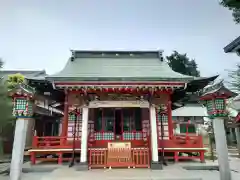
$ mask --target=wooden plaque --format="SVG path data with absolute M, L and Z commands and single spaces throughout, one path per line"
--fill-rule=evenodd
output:
M 108 148 L 130 148 L 131 150 L 131 143 L 129 142 L 109 142 L 108 144 Z
M 107 160 L 108 166 L 114 167 L 123 166 L 132 166 L 131 148 L 131 143 L 129 142 L 109 142 L 108 145 L 108 149 Z

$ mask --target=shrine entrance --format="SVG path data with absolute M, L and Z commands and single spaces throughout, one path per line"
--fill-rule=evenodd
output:
M 115 109 L 115 132 L 116 136 L 121 136 L 122 132 L 122 128 L 121 123 L 122 125 L 122 109 Z
M 149 130 L 149 113 L 148 108 L 133 107 L 127 108 L 123 107 L 119 108 L 111 108 L 105 107 L 103 108 L 92 108 L 90 114 L 90 118 L 93 123 L 93 129 L 90 131 L 94 133 L 92 143 L 89 149 L 89 168 L 105 167 L 134 167 L 141 167 L 150 168 L 150 157 Z
M 142 125 L 142 113 L 141 108 L 100 108 L 96 109 L 92 109 L 94 110 L 94 132 L 97 133 L 97 132 L 106 134 L 108 134 L 103 136 L 101 140 L 127 140 L 141 139 Z M 100 140 L 96 136 L 96 140 Z

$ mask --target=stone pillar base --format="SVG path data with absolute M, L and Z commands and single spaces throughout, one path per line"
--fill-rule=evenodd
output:
M 88 163 L 86 162 L 79 162 L 81 163 L 76 164 L 75 168 L 77 172 L 78 171 L 87 171 L 88 169 Z
M 162 170 L 163 168 L 161 163 L 159 162 L 152 161 L 150 165 L 151 169 L 154 170 Z

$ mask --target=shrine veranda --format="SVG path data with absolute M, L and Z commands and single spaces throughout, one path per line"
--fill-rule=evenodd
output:
M 35 113 L 36 101 L 40 99 L 55 99 L 61 104 L 63 113 L 60 124 L 60 132 L 52 136 L 44 136 L 43 130 L 39 131 L 35 125 L 32 141 L 32 145 L 28 151 L 30 155 L 32 165 L 39 161 L 57 161 L 59 165 L 65 161 L 75 161 L 80 165 L 84 165 L 90 168 L 123 167 L 142 167 L 156 169 L 160 167 L 164 160 L 173 158 L 176 162 L 180 159 L 198 159 L 203 163 L 205 150 L 203 143 L 202 136 L 195 133 L 188 132 L 181 134 L 176 134 L 174 130 L 177 122 L 173 122 L 171 113 L 175 102 L 182 99 L 188 92 L 195 92 L 201 89 L 217 77 L 205 78 L 195 78 L 191 76 L 187 76 L 173 71 L 163 59 L 161 54 L 157 51 L 72 51 L 72 54 L 63 70 L 54 75 L 36 79 L 32 78 L 28 78 L 28 86 L 19 88 L 11 94 L 14 101 L 14 115 L 19 119 L 27 119 L 32 122 Z M 188 153 L 188 156 L 179 156 L 181 152 Z M 34 124 L 44 123 L 44 118 L 41 121 Z M 49 92 L 47 98 L 45 90 Z M 50 158 L 46 155 L 53 155 Z M 192 122 L 184 122 L 188 124 Z

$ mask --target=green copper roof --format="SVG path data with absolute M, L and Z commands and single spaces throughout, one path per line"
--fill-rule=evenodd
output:
M 97 51 L 73 51 L 73 57 L 70 58 L 67 63 L 63 70 L 56 74 L 50 76 L 46 76 L 47 80 L 62 81 L 128 81 L 126 80 L 134 81 L 138 81 L 145 80 L 152 81 L 157 80 L 176 81 L 187 81 L 195 79 L 191 76 L 187 76 L 173 71 L 168 65 L 165 61 L 161 61 L 161 58 L 158 51 Z
M 45 70 L 35 70 L 37 71 L 31 70 L 1 70 L 0 73 L 0 77 L 3 77 L 4 81 L 7 80 L 9 75 L 18 74 L 16 73 L 22 74 L 25 78 L 26 79 L 32 79 L 32 78 L 34 79 L 42 77 L 44 77 L 46 76 L 46 74 Z M 45 78 L 43 78 L 44 81 Z
M 0 72 L 0 76 L 6 76 L 16 74 L 18 73 L 23 75 L 24 76 L 28 78 L 29 76 L 29 78 L 32 77 L 37 77 L 42 75 L 46 75 L 46 74 L 45 70 L 35 70 L 37 71 L 31 70 L 1 70 Z

